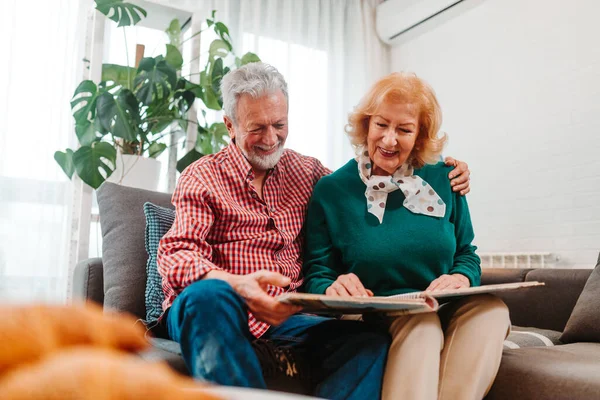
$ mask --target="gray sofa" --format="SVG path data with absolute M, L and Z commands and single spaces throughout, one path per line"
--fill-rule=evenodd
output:
M 75 269 L 73 288 L 75 298 L 90 300 L 111 309 L 128 312 L 140 318 L 144 317 L 145 266 L 144 233 L 145 221 L 141 206 L 146 200 L 165 207 L 169 205 L 169 195 L 122 187 L 114 184 L 106 184 L 98 191 L 103 237 L 103 260 L 96 258 L 80 262 Z M 546 347 L 530 347 L 505 350 L 498 375 L 487 399 L 583 399 L 600 398 L 600 343 L 572 343 Z M 485 269 L 482 278 L 482 284 L 530 281 L 546 282 L 544 287 L 502 293 L 501 296 L 508 306 L 513 326 L 532 327 L 561 332 L 564 328 L 592 270 L 588 269 Z M 310 392 L 310 381 L 304 378 L 310 374 L 286 375 L 286 366 L 278 366 L 274 360 L 289 360 L 275 349 L 259 341 L 255 346 L 262 362 L 269 389 L 306 393 Z M 175 369 L 187 375 L 187 369 L 181 357 L 178 344 L 164 338 L 153 339 L 154 349 L 142 355 L 149 359 L 164 359 Z

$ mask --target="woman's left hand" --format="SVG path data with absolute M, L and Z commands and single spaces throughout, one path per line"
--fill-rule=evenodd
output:
M 451 274 L 453 275 L 444 274 L 431 282 L 429 286 L 425 291 L 438 291 L 447 289 L 451 289 L 466 288 L 470 287 L 470 283 L 469 279 L 465 276 L 461 274 Z
M 447 166 L 452 166 L 455 168 L 450 172 L 449 177 L 452 189 L 454 192 L 458 192 L 462 195 L 465 195 L 470 192 L 470 171 L 466 162 L 455 159 L 451 157 L 446 157 L 444 161 Z

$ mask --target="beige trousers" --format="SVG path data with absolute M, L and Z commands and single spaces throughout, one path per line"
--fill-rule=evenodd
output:
M 491 388 L 499 367 L 503 348 L 503 342 L 510 330 L 510 321 L 507 307 L 498 297 L 485 294 L 466 297 L 460 300 L 442 306 L 437 313 L 417 314 L 393 318 L 388 321 L 392 340 L 384 377 L 382 399 L 387 400 L 395 399 L 404 400 L 416 399 L 423 400 L 481 400 Z

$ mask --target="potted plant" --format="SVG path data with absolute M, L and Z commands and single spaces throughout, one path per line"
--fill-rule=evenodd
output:
M 75 90 L 71 105 L 79 148 L 55 152 L 54 158 L 69 178 L 76 174 L 87 184 L 95 189 L 111 176 L 118 165 L 117 158 L 131 156 L 138 161 L 144 158 L 155 159 L 166 149 L 165 138 L 179 130 L 186 130 L 189 123 L 196 124 L 198 133 L 195 147 L 178 161 L 177 167 L 180 172 L 188 165 L 203 156 L 217 151 L 227 144 L 227 131 L 223 123 L 208 124 L 206 120 L 206 109 L 221 110 L 220 83 L 223 76 L 232 69 L 250 62 L 261 61 L 254 53 L 247 53 L 242 58 L 235 57 L 228 28 L 216 19 L 214 10 L 212 16 L 206 20 L 206 28 L 192 36 L 210 29 L 219 37 L 211 43 L 208 52 L 208 61 L 199 74 L 199 84 L 193 83 L 181 75 L 183 58 L 179 49 L 181 45 L 181 29 L 177 20 L 173 21 L 166 31 L 170 39 L 165 55 L 142 58 L 137 67 L 103 64 L 102 81 L 97 84 L 90 80 L 83 80 Z M 117 23 L 119 27 L 135 25 L 147 15 L 144 9 L 136 5 L 119 0 L 95 0 L 97 10 Z M 201 101 L 202 122 L 188 112 L 197 98 Z M 232 60 L 231 65 L 226 65 L 226 60 Z

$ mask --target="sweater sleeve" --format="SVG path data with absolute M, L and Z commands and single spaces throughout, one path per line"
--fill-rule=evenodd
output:
M 304 273 L 304 285 L 303 290 L 309 293 L 324 294 L 326 290 L 337 278 L 339 274 L 338 270 L 341 265 L 339 253 L 333 246 L 327 221 L 322 192 L 322 180 L 316 186 L 308 206 L 305 229 L 305 249 L 303 269 Z
M 465 276 L 469 279 L 471 286 L 479 286 L 481 276 L 480 259 L 476 252 L 477 247 L 472 244 L 474 238 L 474 234 L 467 202 L 466 197 L 453 193 L 454 201 L 454 207 L 451 219 L 455 226 L 456 248 L 453 265 L 449 272 L 451 274 L 459 273 Z

